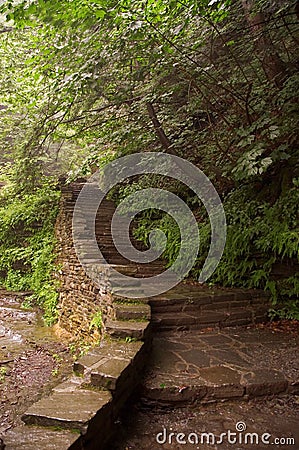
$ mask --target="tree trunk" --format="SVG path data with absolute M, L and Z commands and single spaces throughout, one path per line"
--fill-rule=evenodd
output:
M 265 16 L 263 12 L 254 12 L 255 0 L 242 0 L 242 3 L 246 18 L 251 30 L 255 43 L 256 49 L 262 57 L 262 66 L 268 80 L 274 83 L 277 87 L 281 88 L 286 76 L 286 68 L 284 63 L 279 56 L 274 47 L 269 34 L 265 26 Z

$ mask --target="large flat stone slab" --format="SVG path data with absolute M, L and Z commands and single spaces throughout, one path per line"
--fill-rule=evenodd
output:
M 201 369 L 200 369 L 199 373 L 201 378 L 204 379 L 207 385 L 217 386 L 218 385 L 239 385 L 241 378 L 240 373 L 228 367 L 222 366 L 213 366 Z
M 5 449 L 6 450 L 68 450 L 70 446 L 76 442 L 79 437 L 78 433 L 65 430 L 58 430 L 46 429 L 42 427 L 30 426 L 21 426 L 12 429 L 7 432 L 4 437 Z
M 199 402 L 203 403 L 235 399 L 243 399 L 286 393 L 296 394 L 299 390 L 298 358 L 297 353 L 299 338 L 293 334 L 287 333 L 275 333 L 261 327 L 241 328 L 236 327 L 214 331 L 186 331 L 157 333 L 153 339 L 152 353 L 148 361 L 146 374 L 143 383 L 142 395 L 145 401 L 160 404 L 179 405 Z
M 111 394 L 107 391 L 96 392 L 91 390 L 83 390 L 79 389 L 74 392 L 55 392 L 51 395 L 42 399 L 30 407 L 22 417 L 22 420 L 27 424 L 45 426 L 58 426 L 63 428 L 85 430 L 88 423 L 95 415 L 98 411 L 109 406 L 111 399 Z

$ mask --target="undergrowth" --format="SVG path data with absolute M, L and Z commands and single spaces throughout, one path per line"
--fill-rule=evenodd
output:
M 37 188 L 32 193 L 15 195 L 12 190 L 2 189 L 0 203 L 0 282 L 7 290 L 24 291 L 31 291 L 32 295 L 27 298 L 27 304 L 36 304 L 43 308 L 45 322 L 49 325 L 56 321 L 57 315 L 56 307 L 58 296 L 53 275 L 56 268 L 54 263 L 55 257 L 54 249 L 55 245 L 54 230 L 54 225 L 58 209 L 58 202 L 60 194 L 53 185 L 46 183 L 41 187 Z
M 298 274 L 294 273 L 287 277 L 275 276 L 275 265 L 280 264 L 285 266 L 294 264 L 299 258 L 298 208 L 299 202 L 298 179 L 294 179 L 292 188 L 281 194 L 277 200 L 271 204 L 267 201 L 258 199 L 252 186 L 245 185 L 236 189 L 227 196 L 224 202 L 227 222 L 227 237 L 225 250 L 219 265 L 209 281 L 224 286 L 255 288 L 263 289 L 271 294 L 273 307 L 270 312 L 274 316 L 299 319 L 299 279 Z M 154 212 L 148 211 L 140 216 L 135 232 L 135 237 L 148 245 L 148 238 L 151 231 L 157 228 L 161 229 L 168 238 L 163 256 L 168 262 L 168 267 L 173 264 L 180 250 L 180 232 L 174 220 L 166 214 L 154 217 Z M 192 278 L 198 279 L 202 267 L 208 252 L 210 241 L 210 225 L 207 219 L 199 221 L 200 246 L 198 259 L 190 274 Z

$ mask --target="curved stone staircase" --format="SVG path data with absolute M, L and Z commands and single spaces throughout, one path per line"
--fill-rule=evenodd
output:
M 31 441 L 34 442 L 34 436 L 41 433 L 40 427 L 58 427 L 56 432 L 58 436 L 68 430 L 71 437 L 65 440 L 65 445 L 60 445 L 59 450 L 70 449 L 100 450 L 104 449 L 113 432 L 113 426 L 123 405 L 141 381 L 145 365 L 149 358 L 153 335 L 161 332 L 212 329 L 220 330 L 226 327 L 256 323 L 267 319 L 268 298 L 263 292 L 238 289 L 213 289 L 194 283 L 182 283 L 163 295 L 149 298 L 132 299 L 121 296 L 116 291 L 112 294 L 114 314 L 112 318 L 105 323 L 106 335 L 100 344 L 74 363 L 74 372 L 72 376 L 54 389 L 51 395 L 32 405 L 22 418 L 25 423 L 31 426 Z M 135 264 L 119 255 L 114 245 L 110 229 L 111 218 L 115 209 L 113 202 L 104 199 L 96 219 L 96 238 L 107 263 L 121 273 L 130 274 L 135 280 L 131 289 L 138 291 L 140 278 L 152 276 L 163 271 L 164 262 L 159 260 L 153 264 Z M 68 191 L 68 197 L 65 206 L 71 215 L 76 200 L 82 187 L 81 183 L 74 183 Z M 30 447 L 29 437 L 22 448 L 31 449 L 42 447 Z M 142 245 L 133 239 L 134 245 L 142 250 Z M 84 218 L 82 218 L 82 228 L 84 231 Z

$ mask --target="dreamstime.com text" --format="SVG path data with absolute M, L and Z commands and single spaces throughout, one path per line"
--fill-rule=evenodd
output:
M 219 445 L 225 443 L 233 445 L 280 445 L 280 446 L 287 445 L 295 445 L 295 439 L 292 437 L 275 437 L 267 432 L 263 433 L 247 432 L 245 422 L 237 422 L 235 431 L 228 430 L 218 435 L 211 432 L 203 432 L 199 433 L 193 432 L 188 433 L 174 432 L 171 427 L 169 431 L 165 426 L 156 436 L 156 442 L 161 445 L 167 444 L 194 445 Z

